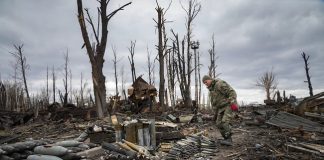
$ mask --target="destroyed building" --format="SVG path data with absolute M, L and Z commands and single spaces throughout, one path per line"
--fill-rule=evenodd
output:
M 157 95 L 157 90 L 154 86 L 149 84 L 140 76 L 134 81 L 134 82 L 131 87 L 128 88 L 128 97 L 129 99 L 132 103 L 132 110 L 136 112 L 140 112 L 144 107 L 149 107 L 150 109 L 153 105 L 153 102 L 155 102 L 155 98 Z

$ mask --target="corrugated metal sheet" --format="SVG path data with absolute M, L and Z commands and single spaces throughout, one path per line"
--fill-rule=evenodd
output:
M 324 134 L 324 125 L 321 124 L 304 118 L 296 115 L 285 112 L 278 112 L 278 114 L 270 118 L 266 123 L 271 125 L 284 128 L 299 129 L 312 132 L 323 132 Z

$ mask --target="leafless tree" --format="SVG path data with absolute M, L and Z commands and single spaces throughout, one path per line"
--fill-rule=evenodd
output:
M 4 107 L 4 110 L 14 111 L 23 112 L 26 110 L 25 106 L 25 101 L 24 90 L 21 84 L 19 83 L 12 82 L 8 81 L 3 81 L 3 85 L 6 93 L 5 94 L 5 98 L 4 96 L 6 103 Z
M 165 56 L 167 52 L 166 49 L 166 45 L 168 40 L 166 37 L 165 25 L 166 19 L 164 18 L 167 10 L 165 12 L 163 11 L 164 9 L 160 7 L 157 1 L 156 0 L 157 7 L 155 8 L 157 12 L 158 16 L 157 20 L 153 20 L 155 21 L 157 25 L 158 35 L 158 46 L 157 44 L 158 56 L 157 56 L 159 63 L 159 75 L 160 79 L 159 86 L 159 101 L 162 108 L 165 108 L 164 99 L 165 101 L 165 86 L 164 69 L 165 61 L 164 63 Z
M 114 67 L 115 82 L 115 95 L 117 96 L 119 95 L 118 88 L 118 78 L 117 67 L 117 63 L 122 59 L 118 59 L 117 61 L 117 55 L 116 48 L 114 47 L 112 47 L 114 59 L 112 60 Z
M 171 106 L 174 110 L 175 104 L 175 100 L 176 102 L 175 95 L 176 95 L 175 93 L 176 75 L 176 64 L 177 64 L 175 56 L 175 47 L 172 47 L 172 49 L 170 53 L 166 56 L 166 65 L 167 71 L 168 87 L 170 98 Z
M 64 87 L 65 92 L 63 98 L 63 106 L 66 106 L 68 102 L 68 75 L 69 77 L 68 73 L 69 69 L 68 67 L 69 59 L 68 49 L 64 55 L 64 74 L 63 72 L 64 77 L 63 81 Z
M 313 96 L 313 90 L 310 78 L 309 71 L 309 63 L 308 61 L 310 56 L 306 54 L 304 52 L 301 54 L 305 64 L 305 68 L 307 81 L 308 85 L 309 91 L 310 96 Z
M 15 62 L 11 64 L 14 70 L 13 73 L 12 77 L 14 80 L 15 81 L 11 82 L 7 80 L 8 81 L 3 81 L 3 83 L 6 93 L 5 102 L 6 100 L 5 107 L 4 105 L 5 110 L 9 110 L 12 111 L 17 109 L 18 111 L 18 108 L 25 109 L 19 102 L 18 100 L 20 95 L 21 85 L 22 84 L 18 82 L 18 78 L 19 80 L 17 73 L 18 68 L 18 64 Z M 23 94 L 22 96 L 24 96 Z
M 184 44 L 185 44 L 184 40 L 181 41 L 181 46 L 180 44 L 178 34 L 176 34 L 171 30 L 175 38 L 174 42 L 173 43 L 173 49 L 176 54 L 176 58 L 177 58 L 176 62 L 178 62 L 174 65 L 176 65 L 176 72 L 177 80 L 179 83 L 180 92 L 183 100 L 184 100 L 186 107 L 188 104 L 190 108 L 192 104 L 191 103 L 190 89 L 188 83 L 188 81 L 186 75 L 187 74 L 186 69 L 186 60 L 184 48 L 185 48 Z
M 209 76 L 213 78 L 215 78 L 219 76 L 221 74 L 216 74 L 216 67 L 217 69 L 216 61 L 218 58 L 218 56 L 216 56 L 215 45 L 215 38 L 213 33 L 212 38 L 211 50 L 210 48 L 208 51 L 208 52 L 210 56 L 210 66 L 208 66 L 209 72 Z
M 2 81 L 0 76 L 0 105 L 1 109 L 0 107 L 1 110 L 5 110 L 6 108 L 7 99 L 7 95 L 5 86 Z
M 129 49 L 128 47 L 128 49 L 131 55 L 131 57 L 128 56 L 129 62 L 131 66 L 132 78 L 132 82 L 134 83 L 137 77 L 136 78 L 136 73 L 134 61 L 134 55 L 135 51 L 136 41 L 132 42 L 134 41 L 131 41 L 131 45 Z
M 201 5 L 195 0 L 189 0 L 188 3 L 188 9 L 187 9 L 181 4 L 182 7 L 186 13 L 187 16 L 186 21 L 186 30 L 187 30 L 185 38 L 181 41 L 181 46 L 178 36 L 178 34 L 175 34 L 173 30 L 171 30 L 175 38 L 174 42 L 174 46 L 176 51 L 178 60 L 177 69 L 177 75 L 180 87 L 181 94 L 184 100 L 185 107 L 186 106 L 190 108 L 191 108 L 192 104 L 191 95 L 191 87 L 190 89 L 191 81 L 191 74 L 193 70 L 191 65 L 192 61 L 192 54 L 190 53 L 191 43 L 192 29 L 192 25 L 193 21 L 201 10 Z
M 12 90 L 12 94 L 10 97 L 9 91 L 7 95 L 7 97 L 9 97 L 13 98 L 11 100 L 11 104 L 10 106 L 8 102 L 6 108 L 10 108 L 10 110 L 11 110 L 15 109 L 19 107 L 19 97 L 21 85 L 22 84 L 18 83 L 18 78 L 19 80 L 17 73 L 18 75 L 17 71 L 18 69 L 18 65 L 19 64 L 16 63 L 12 64 L 14 69 L 14 74 L 13 76 L 14 80 L 12 89 L 13 91 Z M 24 107 L 20 106 L 20 108 L 26 109 Z M 11 88 L 12 87 L 7 87 L 7 88 Z M 10 86 L 10 84 L 8 85 Z
M 151 51 L 150 53 L 148 47 L 147 49 L 147 59 L 148 73 L 149 84 L 152 85 L 153 85 L 153 71 L 155 66 L 154 65 L 154 61 L 151 60 Z
M 80 82 L 81 80 L 80 89 L 80 100 L 79 105 L 82 107 L 84 107 L 84 102 L 85 104 L 84 99 L 84 88 L 86 87 L 87 83 L 84 83 L 83 80 L 83 74 L 81 71 L 81 75 Z
M 70 94 L 69 103 L 73 103 L 72 100 L 73 99 L 72 92 L 72 72 L 70 68 L 69 73 L 70 77 L 69 75 L 70 81 L 70 92 L 69 90 Z
M 256 85 L 265 89 L 266 93 L 266 96 L 267 100 L 271 100 L 271 96 L 270 98 L 271 93 L 272 93 L 276 90 L 278 83 L 276 79 L 276 75 L 274 74 L 272 70 L 270 71 L 268 71 L 263 74 L 257 81 Z
M 120 71 L 121 77 L 121 90 L 123 93 L 124 99 L 128 98 L 127 97 L 125 91 L 125 87 L 126 89 L 125 84 L 126 83 L 125 74 L 124 66 L 123 64 Z
M 56 77 L 54 67 L 54 66 L 53 64 L 52 71 L 52 78 L 53 92 L 53 103 L 57 102 L 56 101 L 55 96 L 56 98 L 55 90 L 56 92 Z
M 46 79 L 46 103 L 48 106 L 49 102 L 49 70 L 47 65 Z
M 89 57 L 92 68 L 92 73 L 93 85 L 95 100 L 98 115 L 99 119 L 104 117 L 104 110 L 106 110 L 106 94 L 105 77 L 102 70 L 103 69 L 104 57 L 107 42 L 108 34 L 108 25 L 110 20 L 118 11 L 123 10 L 126 6 L 132 4 L 130 2 L 122 6 L 108 14 L 107 11 L 107 7 L 110 1 L 111 0 L 98 0 L 101 6 L 97 8 L 98 12 L 98 23 L 96 31 L 95 26 L 89 13 L 88 9 L 85 9 L 87 15 L 86 19 L 83 11 L 82 0 L 77 0 L 78 14 L 78 18 L 84 42 L 84 46 L 86 47 L 87 53 Z M 95 42 L 91 43 L 88 33 L 87 27 L 85 21 L 86 20 L 90 25 L 93 33 L 95 37 Z M 101 27 L 99 26 L 101 21 Z M 107 117 L 110 117 L 109 113 Z
M 22 48 L 23 48 L 23 45 L 14 45 L 16 52 L 10 52 L 15 58 L 19 67 L 21 74 L 24 85 L 25 92 L 27 97 L 27 108 L 31 107 L 31 102 L 29 94 L 27 82 L 26 77 L 26 70 L 29 69 L 29 66 L 26 61 L 26 57 L 24 56 Z

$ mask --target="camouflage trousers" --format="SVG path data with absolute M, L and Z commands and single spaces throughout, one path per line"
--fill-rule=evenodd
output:
M 232 110 L 231 110 L 230 106 L 226 106 L 219 109 L 218 110 L 215 114 L 217 114 L 216 125 L 224 139 L 230 138 L 232 133 L 231 130 L 230 121 L 232 120 L 233 116 Z

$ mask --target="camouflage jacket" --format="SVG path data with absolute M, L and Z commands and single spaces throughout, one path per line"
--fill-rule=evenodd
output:
M 224 81 L 219 79 L 214 79 L 212 82 L 210 87 L 208 88 L 210 92 L 209 93 L 211 105 L 212 105 L 213 109 L 218 109 L 223 108 L 226 106 L 228 106 L 233 103 L 237 103 L 236 100 L 237 95 L 236 94 L 235 90 L 228 84 Z

